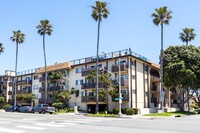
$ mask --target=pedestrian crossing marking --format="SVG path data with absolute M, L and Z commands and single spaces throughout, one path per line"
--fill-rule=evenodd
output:
M 44 130 L 48 128 L 39 127 L 29 126 L 19 125 L 21 126 L 15 126 L 18 128 L 30 129 L 37 130 Z
M 25 133 L 25 131 L 17 130 L 4 128 L 0 128 L 0 132 L 11 133 Z

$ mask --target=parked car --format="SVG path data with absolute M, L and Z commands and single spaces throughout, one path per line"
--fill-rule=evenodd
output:
M 42 113 L 43 114 L 48 113 L 53 114 L 51 113 L 55 112 L 55 108 L 53 107 L 51 107 L 47 104 L 40 104 L 36 105 L 35 107 L 33 107 L 31 112 L 33 113 L 37 112 L 41 114 Z
M 13 105 L 10 106 L 5 109 L 6 112 L 16 112 L 14 111 L 19 112 L 19 110 L 20 106 L 18 105 L 15 106 Z
M 20 108 L 19 107 L 19 112 L 21 112 L 28 113 L 32 111 L 32 107 L 30 106 L 24 106 Z

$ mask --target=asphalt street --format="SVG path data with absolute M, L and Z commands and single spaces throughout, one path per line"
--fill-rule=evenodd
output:
M 58 133 L 79 133 L 77 132 L 86 133 L 126 133 L 156 133 L 200 133 L 200 115 L 188 116 L 177 118 L 145 118 L 141 117 L 123 118 L 106 118 L 92 117 L 88 117 L 81 115 L 58 115 L 42 114 L 20 113 L 0 112 L 0 133 Z

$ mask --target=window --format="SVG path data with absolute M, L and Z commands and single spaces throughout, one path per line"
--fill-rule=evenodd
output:
M 120 64 L 125 64 L 126 62 L 126 60 L 122 60 L 121 62 L 120 60 Z
M 132 68 L 133 67 L 137 64 L 136 63 L 135 61 L 131 61 Z
M 127 75 L 121 75 L 121 80 L 123 80 L 128 79 Z
M 89 96 L 94 96 L 94 93 L 93 92 L 89 92 L 88 95 Z
M 83 84 L 83 80 L 76 80 L 76 85 L 82 85 Z
M 125 95 L 127 94 L 127 91 L 125 90 L 121 90 L 121 93 Z
M 34 80 L 37 80 L 38 79 L 38 75 L 34 75 Z
M 132 79 L 135 80 L 136 76 L 134 75 L 132 75 Z
M 83 70 L 82 66 L 81 68 L 76 68 L 76 73 L 81 73 L 82 69 Z
M 37 90 L 38 89 L 38 85 L 34 85 L 33 88 L 33 90 Z
M 147 72 L 148 70 L 148 66 L 146 64 L 144 67 L 144 71 Z
M 81 95 L 82 96 L 84 96 L 84 92 L 82 90 Z

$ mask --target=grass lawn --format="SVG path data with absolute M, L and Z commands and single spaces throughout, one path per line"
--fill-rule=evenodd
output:
M 118 117 L 118 115 L 114 114 L 87 114 L 87 116 L 102 117 Z
M 53 113 L 54 114 L 61 114 L 68 113 L 72 113 L 65 109 L 60 109 L 60 110 Z
M 175 112 L 170 112 L 158 113 L 146 114 L 142 116 L 167 116 L 165 117 L 174 116 L 178 116 L 181 115 L 179 116 L 186 115 L 194 115 L 197 113 L 193 112 L 189 112 L 185 111 L 181 112 L 182 111 L 179 111 Z

